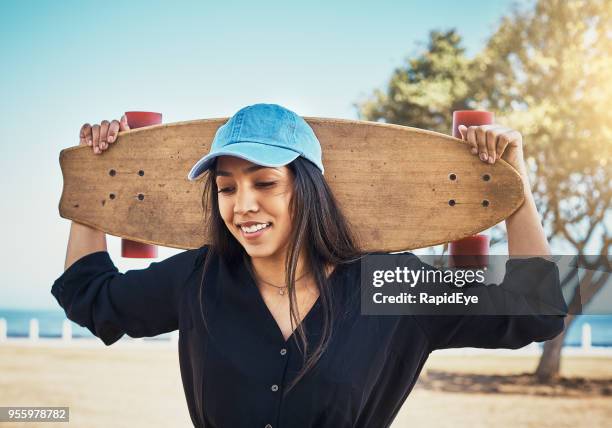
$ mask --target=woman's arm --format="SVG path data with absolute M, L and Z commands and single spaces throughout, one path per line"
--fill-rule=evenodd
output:
M 518 131 L 498 125 L 472 126 L 468 128 L 460 124 L 459 129 L 463 139 L 468 141 L 472 147 L 472 153 L 479 156 L 482 161 L 492 164 L 500 158 L 509 163 L 519 174 L 523 182 L 525 200 L 522 206 L 506 220 L 506 224 L 508 239 L 508 250 L 510 256 L 549 256 L 551 253 L 534 200 L 524 159 L 522 135 Z
M 82 224 L 72 221 L 67 248 L 65 263 L 65 271 L 76 261 L 89 254 L 100 251 L 107 251 L 106 234 L 103 232 Z
M 534 341 L 548 340 L 558 335 L 564 328 L 563 318 L 568 309 L 561 293 L 558 267 L 551 261 L 544 260 L 550 251 L 533 198 L 523 157 L 522 138 L 519 132 L 496 125 L 487 125 L 476 127 L 458 127 L 464 139 L 472 144 L 472 153 L 479 156 L 482 161 L 492 164 L 501 157 L 517 170 L 523 181 L 525 196 L 525 203 L 506 220 L 510 256 L 520 256 L 506 262 L 506 272 L 500 287 L 466 287 L 463 292 L 476 294 L 492 308 L 499 308 L 499 315 L 470 315 L 469 308 L 464 315 L 417 315 L 412 318 L 420 325 L 430 344 L 431 350 L 462 347 L 503 348 L 517 349 Z M 540 314 L 537 309 L 543 301 L 548 309 Z M 425 269 L 436 269 L 419 261 Z M 437 292 L 451 291 L 435 286 Z
M 550 248 L 543 229 L 540 216 L 537 210 L 528 177 L 522 175 L 525 200 L 522 206 L 514 213 L 506 219 L 506 224 L 509 256 L 549 256 L 551 253 Z
M 89 253 L 70 265 L 65 271 L 53 284 L 51 292 L 70 320 L 88 329 L 108 346 L 126 334 L 132 337 L 151 337 L 178 329 L 182 291 L 189 277 L 199 267 L 199 261 L 209 248 L 205 246 L 199 249 L 181 252 L 159 262 L 152 262 L 148 268 L 128 270 L 124 273 L 119 272 L 106 250 Z
M 66 255 L 65 264 L 65 271 L 78 260 L 89 254 L 101 251 L 107 251 L 106 234 L 103 232 L 82 224 L 72 221 L 71 226 Z M 83 124 L 79 132 L 79 146 L 91 146 L 94 154 L 100 154 L 107 150 L 109 145 L 115 142 L 119 131 L 126 131 L 130 129 L 125 115 L 123 115 L 121 121 L 113 120 L 112 121 L 104 120 L 99 124 L 94 124 L 93 126 L 88 123 Z

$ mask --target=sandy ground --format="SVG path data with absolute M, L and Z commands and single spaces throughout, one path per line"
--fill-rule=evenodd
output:
M 168 348 L 135 348 L 107 347 L 95 349 L 68 347 L 30 347 L 2 344 L 0 348 L 0 406 L 70 406 L 70 423 L 0 423 L 1 427 L 51 427 L 56 426 L 91 427 L 191 427 L 183 392 L 176 351 Z M 391 427 L 518 427 L 597 427 L 612 426 L 612 357 L 566 357 L 563 362 L 563 380 L 552 385 L 540 386 L 532 384 L 530 377 L 522 374 L 532 372 L 538 360 L 532 356 L 449 356 L 434 353 L 429 360 L 424 373 Z

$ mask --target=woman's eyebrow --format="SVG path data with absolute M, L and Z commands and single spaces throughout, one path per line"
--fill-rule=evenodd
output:
M 244 172 L 243 173 L 247 174 L 256 171 L 260 169 L 268 168 L 278 170 L 278 168 L 266 167 L 267 166 L 258 165 L 254 165 L 241 170 Z M 229 172 L 221 170 L 217 170 L 215 175 L 222 176 L 232 176 L 233 174 Z

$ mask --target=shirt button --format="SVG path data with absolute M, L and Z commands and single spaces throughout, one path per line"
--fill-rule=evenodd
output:
M 278 385 L 275 384 L 271 386 L 271 390 L 275 392 L 278 391 L 278 387 L 279 389 Z
M 267 424 L 266 423 L 265 428 L 272 428 L 272 425 L 271 424 Z
M 280 351 L 281 356 L 282 355 L 285 355 L 287 352 L 288 351 L 284 348 L 283 347 Z

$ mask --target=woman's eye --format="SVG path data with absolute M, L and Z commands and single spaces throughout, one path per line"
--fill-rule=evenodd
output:
M 257 184 L 256 182 L 256 187 L 265 188 L 269 187 L 277 183 L 275 182 L 258 182 Z M 218 189 L 218 193 L 229 193 L 233 191 L 233 187 L 226 187 Z

